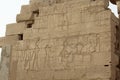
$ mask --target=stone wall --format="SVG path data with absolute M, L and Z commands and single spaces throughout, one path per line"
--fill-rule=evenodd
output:
M 119 60 L 116 71 L 118 72 L 116 72 L 117 80 L 120 80 L 120 46 L 119 48 L 120 40 L 120 19 L 119 19 L 119 23 L 116 27 L 116 52 L 115 52 L 117 56 L 118 54 Z M 119 14 L 120 10 L 120 1 L 118 0 L 116 0 L 116 5 L 117 3 L 119 17 L 120 17 L 120 12 Z
M 10 63 L 10 59 L 11 47 L 10 45 L 5 45 L 7 46 L 3 46 L 2 48 L 2 52 L 1 55 L 2 53 L 1 57 L 0 70 L 0 79 L 3 80 L 8 80 L 9 73 L 9 69 L 10 65 L 9 67 Z
M 107 9 L 108 4 L 108 0 L 31 0 L 30 5 L 26 5 L 22 6 L 21 13 L 17 15 L 17 23 L 7 25 L 6 38 L 0 40 L 0 45 L 2 46 L 9 43 L 12 47 L 10 55 L 10 60 L 9 75 L 9 80 L 119 80 L 119 69 L 115 66 L 119 64 L 119 57 L 115 53 L 116 51 L 115 44 L 117 41 L 116 33 L 117 35 L 116 26 L 120 27 L 119 26 L 119 20 L 113 15 L 109 9 Z M 16 39 L 12 39 L 12 43 L 5 41 L 8 36 L 16 36 Z M 4 45 L 3 43 L 4 40 Z

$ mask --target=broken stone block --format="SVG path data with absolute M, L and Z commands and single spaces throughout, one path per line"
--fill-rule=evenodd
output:
M 27 13 L 29 14 L 18 14 L 16 18 L 17 23 L 18 22 L 21 22 L 33 20 L 33 18 L 32 13 Z
M 22 23 L 18 23 L 8 24 L 7 26 L 7 30 L 6 35 L 13 35 L 18 34 L 22 34 L 26 28 L 26 26 L 25 22 L 20 22 Z M 14 31 L 12 30 L 15 29 Z
M 30 5 L 23 5 L 21 8 L 20 14 L 17 15 L 16 20 L 17 22 L 21 22 L 28 21 L 33 19 L 33 15 L 31 9 L 30 10 Z

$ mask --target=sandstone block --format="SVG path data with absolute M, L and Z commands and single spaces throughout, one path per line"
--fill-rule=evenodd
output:
M 17 23 L 18 22 L 21 22 L 26 21 L 33 20 L 33 18 L 32 13 L 27 13 L 29 14 L 18 14 L 16 18 Z
M 15 43 L 18 39 L 18 35 L 14 35 L 10 36 L 4 37 L 0 39 L 0 47 L 4 46 L 5 45 L 11 45 Z
M 11 45 L 5 45 L 7 46 L 2 46 L 2 54 L 1 55 L 2 59 L 1 57 L 0 70 L 0 79 L 4 80 L 8 80 L 9 76 L 8 78 L 9 75 L 9 73 L 10 67 L 9 69 L 10 65 L 9 67 L 10 63 L 10 57 L 11 49 Z
M 26 29 L 26 25 L 25 22 L 23 22 L 19 23 L 9 24 L 7 26 L 7 30 L 6 35 L 11 35 L 18 34 L 22 34 L 25 29 Z M 16 30 L 13 30 L 14 29 Z
M 16 20 L 17 22 L 21 22 L 29 20 L 33 19 L 32 18 L 32 14 L 33 14 L 31 10 L 30 9 L 30 5 L 23 5 L 21 9 L 20 14 L 18 14 L 16 18 L 18 18 Z
M 9 24 L 7 27 L 6 37 L 0 39 L 0 47 L 6 45 L 12 45 L 12 51 L 10 57 L 9 79 L 12 80 L 110 80 L 114 80 L 119 79 L 119 70 L 115 70 L 119 68 L 119 61 L 118 57 L 115 53 L 117 47 L 118 51 L 120 50 L 119 45 L 119 27 L 116 26 L 119 26 L 119 22 L 117 18 L 112 14 L 110 10 L 107 9 L 108 4 L 108 0 L 31 0 L 30 5 L 26 5 L 22 6 L 21 13 L 17 15 L 17 22 L 19 23 L 13 24 Z M 3 70 L 2 78 L 4 76 L 6 71 Z M 8 51 L 7 49 L 6 53 L 10 52 L 10 48 Z M 6 69 L 6 66 L 3 68 L 2 69 Z M 117 41 L 117 45 L 114 44 Z M 4 63 L 6 61 L 6 57 L 5 59 Z M 0 75 L 1 77 L 1 72 Z
M 4 41 L 5 38 L 3 37 L 1 38 L 0 39 L 0 47 L 2 47 L 3 46 L 5 42 L 4 43 L 5 39 Z

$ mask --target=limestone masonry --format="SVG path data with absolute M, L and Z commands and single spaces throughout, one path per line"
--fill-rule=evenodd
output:
M 0 80 L 120 80 L 120 19 L 116 18 L 112 12 L 108 8 L 109 0 L 31 0 L 29 5 L 24 5 L 22 6 L 20 14 L 18 14 L 16 19 L 17 23 L 7 24 L 6 37 L 0 38 L 0 46 L 2 49 L 2 59 L 0 65 Z M 118 8 L 118 13 L 120 13 L 120 0 L 111 0 L 112 4 L 117 4 Z

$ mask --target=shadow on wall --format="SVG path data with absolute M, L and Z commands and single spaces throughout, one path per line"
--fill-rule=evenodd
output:
M 1 58 L 2 48 L 0 48 L 0 61 L 1 63 Z
M 109 1 L 109 5 L 108 8 L 112 10 L 111 11 L 116 15 L 114 16 L 119 17 L 118 14 L 118 12 L 117 5 L 115 5 L 110 2 Z

